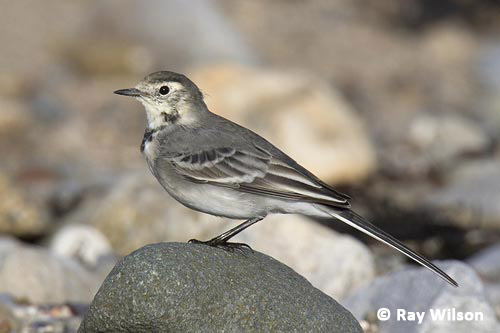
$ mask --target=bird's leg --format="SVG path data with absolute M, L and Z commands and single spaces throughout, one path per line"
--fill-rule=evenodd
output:
M 265 217 L 256 217 L 247 220 L 235 227 L 217 236 L 210 240 L 206 241 L 201 241 L 194 239 L 189 240 L 189 243 L 203 244 L 232 251 L 235 249 L 249 248 L 251 251 L 251 247 L 249 245 L 242 243 L 232 243 L 228 242 L 228 240 L 242 231 L 254 224 L 262 220 Z

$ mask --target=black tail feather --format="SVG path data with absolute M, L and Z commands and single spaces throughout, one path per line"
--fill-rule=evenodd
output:
M 433 264 L 427 259 L 421 255 L 411 250 L 395 238 L 369 222 L 361 216 L 350 210 L 330 210 L 329 208 L 328 213 L 334 217 L 372 237 L 392 247 L 415 261 L 435 273 L 454 287 L 458 287 L 458 283 L 439 268 Z

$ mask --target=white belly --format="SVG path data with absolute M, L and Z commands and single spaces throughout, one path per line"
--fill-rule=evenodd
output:
M 179 184 L 172 186 L 168 184 L 162 184 L 169 194 L 184 205 L 195 210 L 218 216 L 236 219 L 247 219 L 259 216 L 265 216 L 267 213 L 253 196 L 247 194 L 224 188 L 211 185 L 201 184 L 194 184 L 190 183 L 185 186 Z

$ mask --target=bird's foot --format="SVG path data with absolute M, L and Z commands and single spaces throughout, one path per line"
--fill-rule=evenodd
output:
M 248 245 L 244 243 L 229 242 L 215 238 L 207 241 L 201 241 L 194 239 L 189 240 L 188 243 L 199 244 L 207 245 L 213 247 L 214 247 L 225 250 L 226 251 L 233 252 L 236 250 L 243 252 L 245 248 L 248 249 L 253 252 L 253 249 Z

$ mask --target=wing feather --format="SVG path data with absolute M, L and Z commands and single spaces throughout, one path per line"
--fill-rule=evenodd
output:
M 192 181 L 233 188 L 239 191 L 282 198 L 290 200 L 301 200 L 321 203 L 337 207 L 349 207 L 348 197 L 335 191 L 300 166 L 299 168 L 273 156 L 261 148 L 249 149 L 238 149 L 227 147 L 186 154 L 182 154 L 169 159 L 169 161 L 178 173 Z

